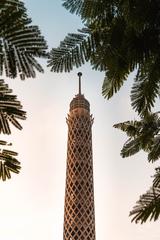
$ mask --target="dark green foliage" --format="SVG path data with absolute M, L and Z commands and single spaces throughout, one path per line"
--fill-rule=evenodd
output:
M 12 95 L 12 90 L 8 88 L 8 85 L 4 83 L 4 80 L 0 79 L 0 133 L 6 134 L 10 134 L 11 132 L 9 124 L 9 122 L 11 123 L 17 128 L 21 130 L 22 128 L 22 127 L 18 121 L 16 120 L 19 119 L 25 120 L 26 118 L 26 112 L 22 110 L 22 106 L 20 102 L 20 101 L 17 100 L 17 96 L 16 95 Z
M 46 47 L 47 49 L 46 43 L 39 30 L 37 26 L 30 25 L 31 21 L 28 17 L 24 5 L 21 1 L 17 0 L 2 0 L 0 4 L 0 12 L 1 16 L 0 21 L 0 75 L 2 75 L 4 71 L 7 77 L 15 78 L 19 75 L 21 79 L 25 79 L 27 77 L 35 77 L 35 69 L 43 73 L 43 69 L 37 61 L 36 57 L 46 57 Z
M 22 110 L 22 106 L 20 102 L 20 101 L 17 100 L 17 96 L 16 95 L 12 95 L 12 90 L 8 88 L 8 85 L 4 83 L 4 80 L 0 79 L 0 133 L 7 134 L 11 134 L 10 124 L 8 123 L 11 123 L 17 128 L 21 130 L 22 128 L 21 124 L 19 123 L 17 119 L 25 120 L 26 118 L 26 112 Z M 11 178 L 11 173 L 9 172 L 19 173 L 21 167 L 20 166 L 20 162 L 14 157 L 18 155 L 16 152 L 11 151 L 7 149 L 0 149 L 0 178 L 4 181 Z M 10 145 L 12 144 L 7 144 L 7 142 L 5 141 L 0 140 L 0 145 Z
M 137 222 L 136 223 L 140 222 L 141 224 L 147 221 L 148 220 L 152 220 L 156 221 L 159 217 L 160 213 L 160 168 L 156 168 L 156 173 L 154 176 L 153 184 L 151 188 L 144 194 L 142 196 L 141 195 L 139 200 L 138 200 L 136 205 L 130 213 L 130 216 L 133 217 L 132 220 L 133 221 Z
M 42 66 L 38 63 L 37 58 L 42 57 L 47 57 L 46 51 L 47 47 L 46 42 L 40 32 L 39 27 L 31 25 L 31 19 L 27 15 L 26 8 L 24 7 L 24 3 L 18 0 L 1 0 L 0 3 L 0 75 L 4 74 L 8 77 L 12 78 L 16 78 L 18 76 L 23 80 L 29 77 L 36 77 L 36 70 L 43 72 Z M 11 134 L 10 123 L 11 123 L 17 128 L 21 130 L 22 128 L 21 123 L 20 125 L 19 120 L 26 120 L 26 112 L 22 110 L 22 106 L 16 95 L 12 95 L 12 90 L 9 89 L 7 84 L 4 83 L 4 80 L 0 80 L 0 133 L 7 134 Z M 0 179 L 4 180 L 11 178 L 11 173 L 9 172 L 19 173 L 20 168 L 20 163 L 15 157 L 18 153 L 8 150 L 0 149 Z M 0 145 L 7 145 L 6 141 L 0 141 Z
M 130 213 L 130 216 L 134 216 L 132 219 L 133 222 L 134 220 L 137 224 L 138 222 L 142 223 L 146 222 L 148 219 L 156 221 L 158 218 L 160 214 L 160 188 L 152 187 L 147 193 L 140 196 L 140 200 L 137 203 L 137 204 Z
M 56 49 L 52 49 L 52 51 L 51 51 L 48 63 L 49 63 L 48 66 L 51 66 L 51 70 L 57 72 L 62 72 L 64 69 L 65 71 L 66 72 L 70 72 L 68 71 L 72 70 L 74 65 L 78 67 L 82 65 L 84 62 L 85 59 L 86 61 L 89 57 L 88 51 L 89 53 L 89 51 L 87 47 L 86 46 L 86 40 L 85 42 L 86 35 L 84 34 L 68 34 L 68 35 L 63 42 L 60 43 L 60 47 Z
M 160 185 L 160 167 L 156 168 L 156 174 L 154 176 L 153 185 L 154 187 L 158 187 L 159 189 Z
M 51 66 L 51 70 L 56 72 L 71 71 L 74 66 L 79 67 L 85 62 L 89 60 L 94 69 L 106 72 L 102 90 L 103 96 L 109 99 L 119 90 L 130 73 L 135 69 L 137 69 L 137 73 L 131 94 L 132 106 L 138 113 L 143 114 L 151 110 L 152 105 L 153 106 L 159 90 L 159 86 L 158 82 L 160 77 L 159 68 L 158 69 L 160 42 L 159 43 L 160 25 L 160 13 L 159 15 L 160 6 L 159 1 L 148 0 L 142 1 L 117 1 L 111 0 L 107 1 L 97 0 L 94 1 L 90 0 L 79 1 L 75 0 L 64 0 L 63 5 L 67 10 L 80 16 L 85 24 L 85 30 L 87 30 L 87 35 L 82 28 L 83 35 L 79 34 L 70 34 L 61 42 L 59 47 L 52 50 L 49 57 L 49 66 Z M 139 95 L 144 95 L 140 99 Z M 147 95 L 147 90 L 150 93 Z
M 8 150 L 9 149 L 2 149 L 1 147 L 0 152 L 0 179 L 2 179 L 4 181 L 11 178 L 11 172 L 17 173 L 18 174 L 21 168 L 20 166 L 20 162 L 15 158 L 18 154 L 16 152 Z M 12 145 L 7 143 L 6 141 L 0 141 L 0 145 L 7 146 Z
M 159 112 L 145 115 L 145 118 L 143 118 L 139 121 L 128 121 L 123 123 L 115 124 L 114 127 L 119 129 L 125 132 L 129 138 L 122 148 L 121 153 L 122 157 L 127 157 L 132 155 L 140 151 L 140 150 L 144 150 L 148 155 L 148 161 L 153 162 L 157 161 L 160 157 L 160 123 Z M 136 205 L 130 213 L 130 216 L 133 216 L 132 221 L 144 223 L 149 219 L 154 221 L 158 219 L 160 212 L 160 168 L 158 167 L 154 176 L 153 185 L 147 193 L 143 194 L 140 198 Z
M 152 59 L 142 66 L 140 67 L 134 82 L 131 92 L 131 103 L 133 107 L 140 115 L 144 116 L 148 113 L 152 111 L 151 110 L 154 106 L 156 98 L 160 95 L 159 94 L 160 88 L 159 90 L 160 82 L 160 75 L 159 66 L 160 60 L 158 56 L 156 59 Z
M 153 162 L 159 159 L 160 155 L 159 135 L 160 133 L 160 122 L 159 113 L 155 113 L 153 114 L 149 114 L 143 118 L 139 121 L 129 121 L 121 123 L 115 124 L 114 127 L 119 129 L 125 132 L 129 138 L 124 145 L 121 151 L 122 158 L 123 157 L 127 157 L 132 155 L 140 151 L 141 150 L 143 150 L 148 153 L 148 160 L 149 162 Z
M 79 0 L 63 0 L 63 6 L 72 13 L 79 15 L 84 22 L 91 23 L 95 18 L 98 19 L 101 15 L 104 19 L 107 11 L 107 17 L 112 16 L 114 13 L 115 2 L 117 2 L 118 1 L 113 1 L 107 0 L 109 1 L 98 0 L 94 1 L 90 0 L 85 1 Z M 99 19 L 100 21 L 102 20 L 100 19 Z
M 148 161 L 153 162 L 159 159 L 160 155 L 160 133 L 159 135 L 160 124 L 159 113 L 153 113 L 153 109 L 160 92 L 160 5 L 160 0 L 145 0 L 141 1 L 137 0 L 133 1 L 129 0 L 106 0 L 63 0 L 63 6 L 72 13 L 79 15 L 84 23 L 85 29 L 79 30 L 78 34 L 70 34 L 61 42 L 59 47 L 52 50 L 49 56 L 49 65 L 52 71 L 59 72 L 65 71 L 70 72 L 74 67 L 78 67 L 89 61 L 94 70 L 104 71 L 105 76 L 102 88 L 102 93 L 105 98 L 110 99 L 114 94 L 120 90 L 130 73 L 134 71 L 137 73 L 130 94 L 132 108 L 139 114 L 140 121 L 129 121 L 113 125 L 125 132 L 129 138 L 124 145 L 121 153 L 122 157 L 129 157 L 143 149 L 148 155 Z M 160 207 L 159 186 L 153 186 L 147 193 L 143 195 L 135 208 L 130 214 L 135 216 L 132 221 L 144 223 L 149 218 L 156 220 L 159 216 Z M 159 171 L 156 176 L 155 181 L 159 183 L 158 177 L 160 176 Z

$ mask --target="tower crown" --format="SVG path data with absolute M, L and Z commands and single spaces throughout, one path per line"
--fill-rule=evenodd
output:
M 83 94 L 81 94 L 81 78 L 82 74 L 80 71 L 77 75 L 79 76 L 79 92 L 73 99 L 70 104 L 70 111 L 71 111 L 77 108 L 83 108 L 89 111 L 90 111 L 90 105 L 87 99 L 86 100 Z

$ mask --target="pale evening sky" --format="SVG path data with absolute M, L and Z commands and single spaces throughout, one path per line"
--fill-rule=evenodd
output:
M 93 143 L 95 198 L 96 226 L 96 240 L 159 240 L 160 233 L 159 222 L 150 222 L 143 225 L 131 223 L 131 219 L 128 216 L 130 211 L 141 194 L 146 192 L 151 184 L 152 180 L 150 176 L 154 174 L 155 164 L 148 164 L 146 157 L 143 153 L 138 154 L 131 158 L 123 159 L 120 156 L 120 150 L 126 138 L 124 134 L 112 127 L 114 123 L 136 118 L 136 115 L 130 107 L 129 91 L 131 84 L 133 75 L 118 94 L 114 98 L 109 101 L 105 100 L 101 94 L 101 90 L 103 78 L 103 74 L 92 70 L 88 64 L 68 74 L 59 74 L 51 73 L 49 68 L 46 68 L 46 61 L 41 61 L 44 67 L 45 73 L 40 75 L 38 72 L 36 79 L 28 79 L 24 81 L 8 79 L 6 79 L 7 82 L 22 103 L 27 113 L 27 120 L 22 122 L 23 130 L 19 131 L 13 128 L 12 135 L 7 137 L 2 135 L 0 139 L 7 139 L 13 143 L 13 149 L 19 153 L 18 159 L 21 161 L 22 167 L 21 173 L 17 175 L 12 174 L 12 179 L 5 182 L 0 182 L 1 195 L 0 206 L 0 240 L 63 240 L 63 221 L 65 178 L 66 163 L 67 129 L 66 118 L 69 108 L 69 104 L 72 99 L 78 90 L 78 83 L 77 72 L 81 70 L 83 74 L 82 81 L 82 91 L 90 102 L 91 106 L 91 111 L 95 120 L 93 126 Z M 82 28 L 81 20 L 76 16 L 71 14 L 61 6 L 61 0 L 24 0 L 29 15 L 32 19 L 34 24 L 39 25 L 42 33 L 48 42 L 49 48 L 58 46 L 60 40 L 62 40 L 68 32 L 75 32 L 77 28 Z

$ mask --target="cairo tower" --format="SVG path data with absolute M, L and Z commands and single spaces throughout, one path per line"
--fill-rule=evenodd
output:
M 82 74 L 78 72 L 79 80 L 79 93 L 73 99 L 70 104 L 70 108 L 67 120 L 68 128 L 67 158 L 66 179 L 65 197 L 64 218 L 64 223 L 63 240 L 95 240 L 95 221 L 94 198 L 93 169 L 92 146 L 92 129 L 93 119 L 91 114 L 90 116 L 90 105 L 81 92 L 81 78 Z

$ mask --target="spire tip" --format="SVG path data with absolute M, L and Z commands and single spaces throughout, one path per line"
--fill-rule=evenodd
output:
M 79 73 L 77 74 L 79 78 L 79 95 L 81 95 L 81 79 L 82 73 L 81 72 L 77 72 Z
M 80 78 L 82 76 L 82 72 L 78 72 L 77 74 Z

